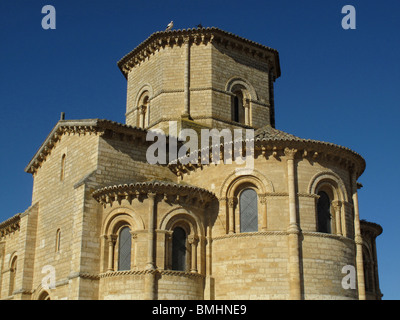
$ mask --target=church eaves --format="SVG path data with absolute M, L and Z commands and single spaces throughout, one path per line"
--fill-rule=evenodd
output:
M 152 55 L 163 47 L 169 45 L 180 44 L 187 40 L 197 43 L 202 43 L 214 42 L 225 46 L 229 46 L 233 50 L 239 50 L 258 58 L 269 62 L 273 67 L 275 78 L 280 77 L 281 73 L 279 58 L 279 54 L 277 50 L 269 47 L 225 31 L 215 27 L 209 28 L 199 28 L 176 30 L 155 32 L 124 57 L 118 61 L 117 65 L 126 78 L 129 72 L 133 67 Z

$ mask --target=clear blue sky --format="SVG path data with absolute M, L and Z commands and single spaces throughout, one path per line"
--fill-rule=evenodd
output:
M 399 252 L 400 242 L 398 192 L 400 152 L 399 144 L 400 58 L 400 1 L 342 0 L 322 1 L 266 1 L 217 1 L 157 1 L 49 0 L 45 1 L 1 0 L 0 5 L 0 204 L 0 222 L 29 207 L 31 200 L 32 177 L 23 170 L 60 117 L 60 112 L 66 112 L 66 119 L 104 118 L 124 123 L 126 82 L 116 65 L 117 61 L 154 32 L 164 30 L 170 20 L 174 20 L 176 29 L 192 28 L 200 23 L 206 27 L 217 27 L 279 50 L 282 73 L 275 86 L 276 118 L 277 128 L 301 137 L 326 141 L 349 147 L 366 158 L 367 168 L 359 180 L 364 186 L 359 192 L 361 218 L 381 224 L 385 232 L 377 239 L 380 285 L 385 299 L 400 299 Z M 352 4 L 356 10 L 356 30 L 345 30 L 341 28 L 342 6 Z M 42 30 L 42 7 L 49 4 L 56 8 L 56 30 Z

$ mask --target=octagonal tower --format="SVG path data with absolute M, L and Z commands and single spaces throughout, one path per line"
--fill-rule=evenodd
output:
M 177 121 L 180 128 L 192 127 L 227 128 L 259 128 L 265 125 L 275 126 L 273 90 L 273 83 L 280 75 L 279 55 L 276 50 L 256 43 L 216 28 L 199 28 L 155 33 L 119 61 L 118 65 L 128 81 L 126 115 L 126 124 L 146 128 L 160 128 L 168 132 L 168 121 Z

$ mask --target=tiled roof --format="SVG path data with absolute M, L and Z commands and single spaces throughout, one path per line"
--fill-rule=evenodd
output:
M 304 139 L 302 139 L 293 135 L 280 130 L 276 129 L 269 125 L 268 125 L 258 129 L 254 132 L 254 138 L 256 141 L 259 140 L 287 140 L 291 141 L 295 140 L 300 141 Z

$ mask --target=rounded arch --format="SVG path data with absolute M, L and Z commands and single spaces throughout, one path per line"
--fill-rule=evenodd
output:
M 161 220 L 160 225 L 160 230 L 172 230 L 176 227 L 180 227 L 186 231 L 188 235 L 204 235 L 204 229 L 198 217 L 190 211 L 187 210 L 182 207 L 178 207 L 180 208 L 175 208 L 165 214 Z
M 151 85 L 147 83 L 146 83 L 139 89 L 135 97 L 134 103 L 134 107 L 140 106 L 139 105 L 141 101 L 139 100 L 143 99 L 144 95 L 144 93 L 148 92 L 148 99 L 151 100 L 153 96 L 153 90 Z
M 14 251 L 10 256 L 8 264 L 9 269 L 13 268 L 13 265 L 15 265 L 17 261 L 18 255 L 17 256 L 17 251 Z
M 239 88 L 244 88 L 246 92 L 246 98 L 249 99 L 254 100 L 258 100 L 258 97 L 256 92 L 252 85 L 246 80 L 242 78 L 238 77 L 233 77 L 227 81 L 225 88 L 225 91 L 232 93 Z
M 51 297 L 49 292 L 45 290 L 42 290 L 38 295 L 37 300 L 51 300 Z
M 256 186 L 259 194 L 264 194 L 268 192 L 274 192 L 274 187 L 271 181 L 266 178 L 259 170 L 253 169 L 253 175 L 248 175 L 244 169 L 243 174 L 241 174 L 239 170 L 232 173 L 226 178 L 221 187 L 219 197 L 222 198 L 228 198 L 234 196 L 236 190 L 240 185 L 245 184 L 252 184 Z
M 343 180 L 335 173 L 330 171 L 318 172 L 312 179 L 311 179 L 307 190 L 309 194 L 317 194 L 320 190 L 325 192 L 332 197 L 331 200 L 348 201 L 346 189 Z
M 140 216 L 135 215 L 134 211 L 128 208 L 124 207 L 120 207 L 114 209 L 108 213 L 104 221 L 102 233 L 106 235 L 107 234 L 116 234 L 121 227 L 128 224 L 131 228 L 131 230 L 142 230 L 146 228 L 143 221 Z

